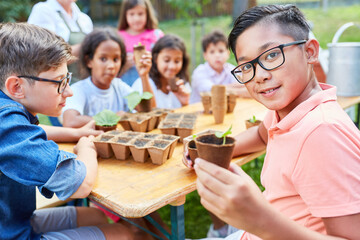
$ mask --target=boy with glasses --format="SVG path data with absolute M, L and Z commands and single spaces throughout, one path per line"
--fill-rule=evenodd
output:
M 36 204 L 35 186 L 46 197 L 50 198 L 55 193 L 61 201 L 70 198 L 84 198 L 89 194 L 96 178 L 97 172 L 97 154 L 92 140 L 93 136 L 81 138 L 73 150 L 77 155 L 60 150 L 54 142 L 47 139 L 47 132 L 51 132 L 53 137 L 65 140 L 76 137 L 69 134 L 73 130 L 65 128 L 50 128 L 44 129 L 38 126 L 36 114 L 40 113 L 52 116 L 59 116 L 67 98 L 73 94 L 69 86 L 71 75 L 68 71 L 66 63 L 71 59 L 71 48 L 64 40 L 51 32 L 37 26 L 21 23 L 5 23 L 0 25 L 0 156 L 0 239 L 122 239 L 131 239 L 132 235 L 125 227 L 119 224 L 108 225 L 105 215 L 99 210 L 94 208 L 76 207 L 63 207 L 35 210 Z
M 309 28 L 303 15 L 297 7 L 291 5 L 281 6 L 270 5 L 255 7 L 245 12 L 237 19 L 229 36 L 229 43 L 239 65 L 232 72 L 237 81 L 245 85 L 252 97 L 267 107 L 269 111 L 262 124 L 258 127 L 251 128 L 236 137 L 234 156 L 261 150 L 266 147 L 267 151 L 261 176 L 261 181 L 266 190 L 262 194 L 250 177 L 234 164 L 231 165 L 229 171 L 198 158 L 194 167 L 198 177 L 197 186 L 204 207 L 232 226 L 246 230 L 229 235 L 229 239 L 360 239 L 360 233 L 360 150 L 360 132 L 336 101 L 336 87 L 318 83 L 313 70 L 313 64 L 317 62 L 319 45 L 315 39 L 308 39 Z

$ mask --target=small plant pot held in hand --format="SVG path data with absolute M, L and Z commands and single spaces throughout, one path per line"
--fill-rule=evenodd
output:
M 226 136 L 225 144 L 223 144 L 223 139 L 218 137 L 214 134 L 206 134 L 208 135 L 203 135 L 196 138 L 195 141 L 199 157 L 227 169 L 229 166 L 231 160 L 235 144 L 235 139 L 232 137 Z

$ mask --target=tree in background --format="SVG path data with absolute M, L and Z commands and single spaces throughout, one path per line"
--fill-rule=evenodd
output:
M 0 1 L 0 22 L 22 22 L 27 21 L 27 19 L 31 11 L 32 7 L 35 3 L 40 2 L 37 0 L 13 0 L 11 1 Z

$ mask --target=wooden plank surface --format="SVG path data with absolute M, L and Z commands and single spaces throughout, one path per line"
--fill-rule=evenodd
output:
M 166 163 L 160 166 L 154 165 L 150 162 L 144 163 L 137 163 L 133 161 L 131 156 L 128 160 L 123 161 L 112 158 L 108 159 L 99 159 L 98 177 L 94 188 L 89 197 L 117 213 L 125 217 L 142 217 L 168 204 L 182 202 L 185 195 L 196 189 L 196 175 L 193 170 L 187 169 L 181 162 L 183 150 L 183 144 L 178 143 L 173 155 Z M 233 136 L 245 130 L 245 121 L 254 115 L 259 119 L 263 119 L 266 113 L 266 108 L 262 105 L 251 99 L 238 99 L 234 113 L 226 114 L 223 124 L 214 124 L 214 119 L 212 115 L 206 115 L 202 114 L 203 108 L 201 103 L 189 105 L 176 110 L 176 112 L 198 112 L 199 114 L 194 131 L 194 133 L 209 129 L 225 131 L 232 123 L 233 127 Z M 339 97 L 338 101 L 343 108 L 347 108 L 360 102 L 360 97 Z M 241 165 L 263 154 L 266 151 L 262 151 L 233 159 L 237 164 Z M 72 152 L 74 144 L 70 143 L 59 144 L 61 150 Z M 160 133 L 160 130 L 156 129 L 151 133 Z M 38 197 L 37 201 L 41 202 L 43 197 Z M 47 207 L 44 203 L 41 207 Z

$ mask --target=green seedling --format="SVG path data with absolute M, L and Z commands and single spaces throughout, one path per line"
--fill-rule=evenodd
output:
M 194 141 L 197 136 L 196 134 L 195 134 L 194 135 L 193 133 L 192 138 Z
M 115 113 L 109 110 L 105 109 L 101 112 L 100 112 L 94 116 L 93 117 L 93 118 L 98 126 L 113 126 L 117 124 L 120 119 L 120 116 L 119 116 Z
M 231 131 L 232 127 L 232 124 L 226 132 L 215 132 L 215 136 L 219 138 L 223 138 L 223 145 L 225 145 L 226 140 L 226 136 L 232 133 Z
M 252 118 L 249 119 L 249 122 L 254 123 L 258 120 L 256 119 L 255 115 L 253 115 Z
M 141 96 L 139 92 L 135 91 L 126 96 L 124 97 L 127 99 L 128 103 L 128 106 L 131 113 L 137 105 L 144 99 L 148 100 L 152 98 L 153 96 L 154 95 L 149 92 L 144 92 Z

